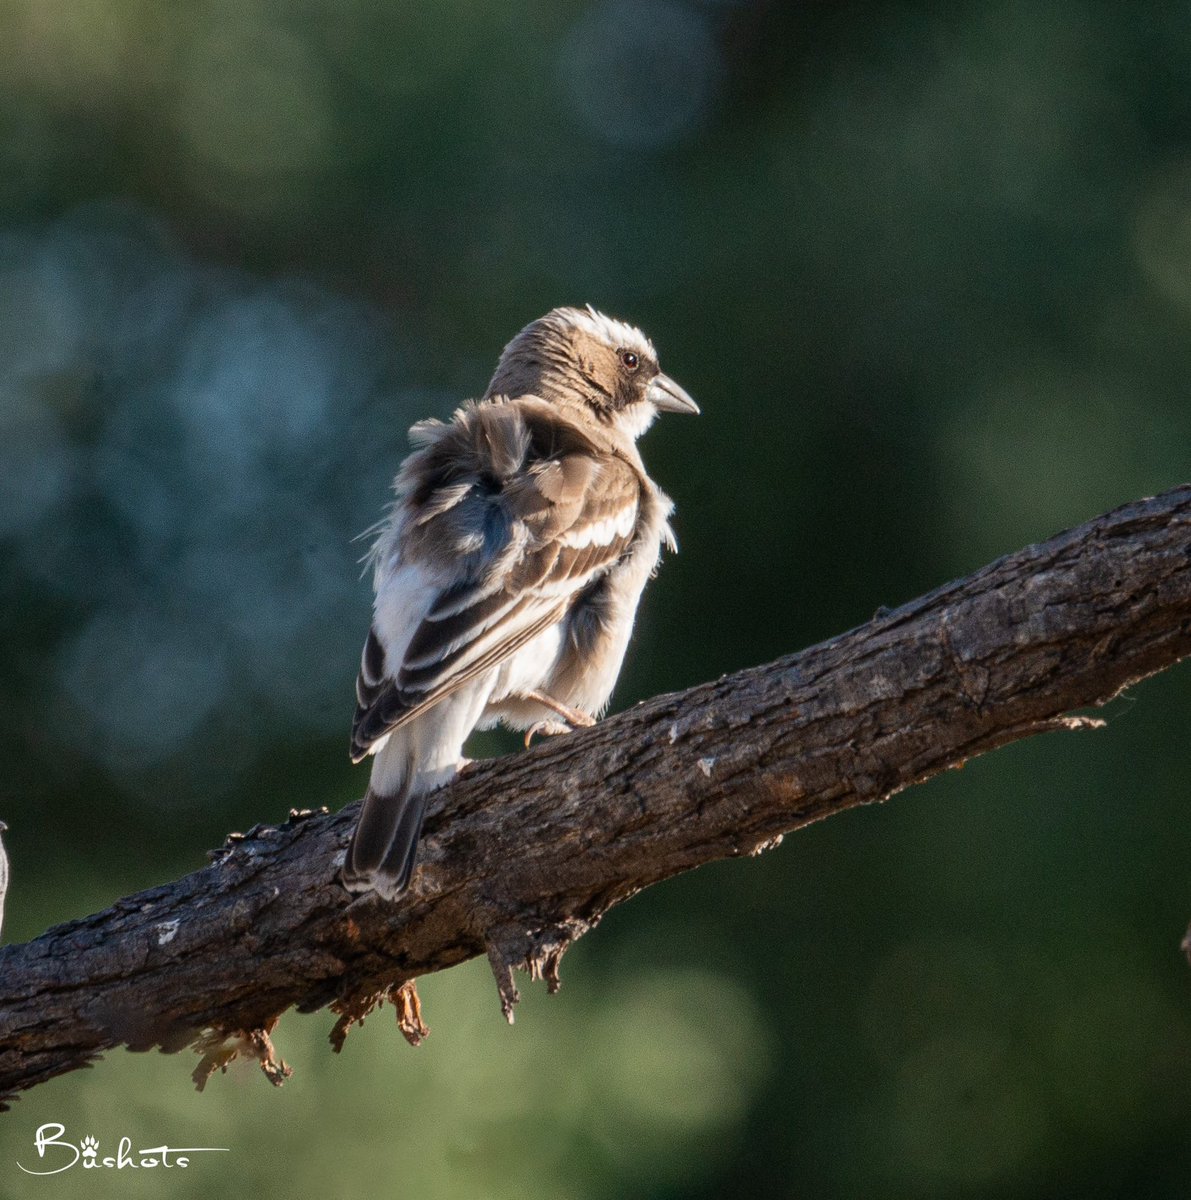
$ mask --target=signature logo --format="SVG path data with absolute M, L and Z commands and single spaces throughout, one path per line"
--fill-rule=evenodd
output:
M 77 1144 L 64 1139 L 65 1127 L 59 1123 L 46 1123 L 37 1128 L 33 1144 L 40 1160 L 57 1164 L 44 1169 L 31 1169 L 18 1162 L 16 1166 L 29 1175 L 51 1175 L 66 1171 L 78 1165 L 85 1169 L 168 1168 L 185 1168 L 190 1166 L 190 1155 L 212 1152 L 230 1152 L 227 1147 L 171 1147 L 164 1145 L 133 1151 L 130 1138 L 121 1137 L 114 1155 L 101 1155 L 99 1140 L 88 1134 Z

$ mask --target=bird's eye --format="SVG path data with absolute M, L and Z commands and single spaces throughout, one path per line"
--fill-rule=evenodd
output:
M 637 354 L 630 350 L 623 350 L 620 356 L 622 362 L 626 369 L 630 371 L 636 371 L 639 366 L 639 358 Z

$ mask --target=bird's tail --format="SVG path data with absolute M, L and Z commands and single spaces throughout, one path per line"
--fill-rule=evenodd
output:
M 487 699 L 487 691 L 475 688 L 456 693 L 413 721 L 391 730 L 376 750 L 370 783 L 356 828 L 348 848 L 341 877 L 345 886 L 354 893 L 374 890 L 389 901 L 397 898 L 406 890 L 415 866 L 417 848 L 429 793 L 456 775 L 464 740 L 474 726 Z
M 381 794 L 370 787 L 365 796 L 360 817 L 349 844 L 341 877 L 346 888 L 354 893 L 374 890 L 387 900 L 395 900 L 406 890 L 413 872 L 426 805 L 427 791 L 417 788 L 417 778 L 410 771 L 401 783 L 399 790 L 392 794 Z

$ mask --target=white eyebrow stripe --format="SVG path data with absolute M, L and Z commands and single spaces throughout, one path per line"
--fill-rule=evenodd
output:
M 640 329 L 609 317 L 588 305 L 585 310 L 576 309 L 570 310 L 572 320 L 575 325 L 614 348 L 626 348 L 634 350 L 645 357 L 656 358 L 656 353 L 651 342 Z

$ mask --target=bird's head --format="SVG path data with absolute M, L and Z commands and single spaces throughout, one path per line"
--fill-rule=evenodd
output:
M 562 406 L 582 406 L 600 420 L 635 438 L 646 430 L 660 411 L 699 413 L 698 407 L 684 389 L 660 371 L 654 346 L 639 329 L 603 315 L 589 306 L 585 309 L 557 308 L 525 327 L 504 349 L 485 397 L 533 395 Z

